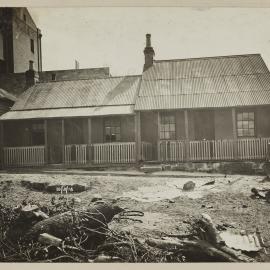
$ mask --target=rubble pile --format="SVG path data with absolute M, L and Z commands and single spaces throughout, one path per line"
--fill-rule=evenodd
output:
M 139 219 L 145 214 L 139 211 L 132 211 L 119 207 L 116 203 L 106 202 L 99 196 L 95 196 L 93 201 L 86 207 L 79 207 L 72 198 L 68 204 L 62 197 L 52 199 L 52 207 L 46 207 L 30 204 L 22 205 L 13 209 L 0 208 L 2 213 L 0 244 L 0 260 L 4 262 L 10 261 L 65 262 L 205 262 L 209 261 L 220 262 L 252 262 L 256 261 L 253 255 L 264 251 L 264 243 L 259 232 L 249 235 L 243 232 L 238 234 L 229 230 L 235 226 L 230 224 L 215 225 L 208 214 L 202 214 L 200 218 L 189 222 L 190 229 L 188 234 L 176 235 L 165 234 L 158 238 L 148 237 L 142 238 L 134 235 L 129 231 L 121 230 L 121 220 L 124 219 L 129 222 L 143 222 Z M 110 229 L 109 223 L 113 220 L 120 223 L 117 231 Z M 7 221 L 2 218 L 9 216 Z

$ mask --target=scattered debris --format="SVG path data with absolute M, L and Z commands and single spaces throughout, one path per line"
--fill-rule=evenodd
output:
M 229 248 L 233 248 L 233 249 L 245 251 L 249 252 L 254 251 L 258 251 L 262 249 L 261 244 L 260 246 L 259 240 L 256 234 L 257 233 L 251 234 L 249 234 L 249 235 L 245 233 L 243 234 L 237 234 L 227 231 L 223 231 L 225 232 L 221 232 L 220 235 L 221 238 Z
M 215 184 L 215 180 L 211 180 L 213 181 L 210 181 L 202 185 L 203 186 L 210 185 L 214 185 Z
M 46 233 L 43 233 L 39 235 L 38 241 L 42 244 L 50 246 L 55 246 L 57 247 L 61 245 L 63 241 L 62 239 L 58 238 Z
M 262 189 L 252 188 L 251 191 L 255 197 L 264 199 L 268 202 L 270 203 L 270 189 Z
M 186 182 L 183 186 L 183 191 L 189 191 L 194 190 L 196 184 L 192 181 L 190 181 Z

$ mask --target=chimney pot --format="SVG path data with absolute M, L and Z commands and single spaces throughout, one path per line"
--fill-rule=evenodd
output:
M 29 70 L 34 70 L 34 63 L 31 59 L 29 62 Z
M 36 71 L 35 73 L 34 67 L 34 63 L 31 59 L 29 62 L 29 71 L 28 69 L 25 73 L 25 77 L 26 81 L 25 80 L 26 86 L 25 84 L 26 89 L 32 86 L 33 84 L 34 86 L 39 79 L 39 75 Z
M 151 34 L 146 34 L 146 47 L 151 47 Z
M 143 71 L 145 71 L 150 67 L 153 65 L 154 57 L 155 53 L 154 50 L 151 45 L 151 34 L 146 34 L 146 46 L 144 50 L 145 59 L 144 68 L 143 66 Z

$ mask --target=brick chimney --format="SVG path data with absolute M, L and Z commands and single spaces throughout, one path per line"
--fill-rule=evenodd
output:
M 145 59 L 144 68 L 143 66 L 143 71 L 145 71 L 154 64 L 153 63 L 155 53 L 153 47 L 151 45 L 151 34 L 146 34 L 146 46 L 144 50 Z
M 34 69 L 34 62 L 30 60 L 29 63 L 29 71 L 28 69 L 25 73 L 26 85 L 26 89 L 27 89 L 32 86 L 36 84 L 36 82 L 40 81 L 39 80 L 39 76 L 38 74 Z

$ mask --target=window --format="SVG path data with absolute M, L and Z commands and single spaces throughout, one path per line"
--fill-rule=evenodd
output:
M 32 39 L 30 39 L 30 42 L 31 52 L 34 53 L 34 40 Z
M 104 123 L 105 129 L 105 141 L 107 142 L 111 142 L 120 141 L 120 121 L 117 119 L 106 119 Z
M 251 137 L 255 136 L 255 128 L 254 121 L 255 117 L 254 112 L 238 112 L 237 115 L 237 133 L 238 137 Z
M 175 115 L 171 114 L 162 114 L 160 120 L 161 121 L 160 126 L 160 139 L 163 140 L 175 140 L 175 125 L 176 127 L 175 120 Z
M 44 124 L 42 123 L 33 123 L 32 126 L 32 145 L 43 145 L 45 144 L 44 129 Z
M 51 74 L 51 79 L 52 81 L 56 81 L 56 74 L 54 73 Z

